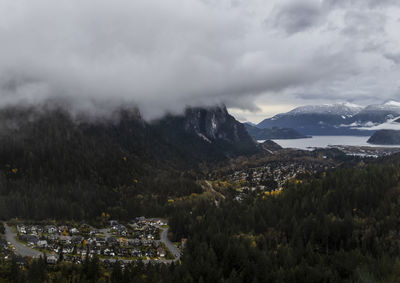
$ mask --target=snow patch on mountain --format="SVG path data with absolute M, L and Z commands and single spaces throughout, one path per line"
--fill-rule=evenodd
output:
M 394 100 L 390 100 L 384 103 L 384 105 L 399 107 L 400 107 L 400 102 Z
M 363 110 L 366 111 L 385 111 L 392 112 L 400 114 L 400 102 L 393 100 L 389 100 L 382 104 L 373 104 L 368 106 Z
M 338 103 L 336 104 L 311 105 L 301 106 L 296 108 L 286 113 L 287 115 L 310 114 L 326 114 L 337 115 L 342 116 L 343 119 L 347 119 L 345 118 L 350 117 L 360 112 L 364 107 L 354 104 L 350 103 Z

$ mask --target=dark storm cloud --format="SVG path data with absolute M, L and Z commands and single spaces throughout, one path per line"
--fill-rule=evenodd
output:
M 388 54 L 384 54 L 384 57 L 389 60 L 399 65 L 400 63 L 400 53 L 392 54 L 394 53 L 386 53 Z
M 138 105 L 147 117 L 154 117 L 168 111 L 178 111 L 187 105 L 210 105 L 220 103 L 239 108 L 258 109 L 254 102 L 261 96 L 266 101 L 273 101 L 283 97 L 293 96 L 298 101 L 307 100 L 305 93 L 319 93 L 321 100 L 341 99 L 348 93 L 368 95 L 378 91 L 382 97 L 392 97 L 398 89 L 394 82 L 400 70 L 387 60 L 389 54 L 399 54 L 397 11 L 392 1 L 382 1 L 378 6 L 371 1 L 349 1 L 317 0 L 301 1 L 223 0 L 219 1 L 197 0 L 112 0 L 58 0 L 14 1 L 0 0 L 0 105 L 6 105 L 22 103 L 33 104 L 49 99 L 60 99 L 69 103 L 73 108 L 104 113 L 110 108 L 128 104 Z
M 283 29 L 286 33 L 291 34 L 300 32 L 312 28 L 316 26 L 321 22 L 324 12 L 319 2 L 317 1 L 293 1 L 285 4 L 277 7 L 273 16 L 273 20 L 274 26 Z

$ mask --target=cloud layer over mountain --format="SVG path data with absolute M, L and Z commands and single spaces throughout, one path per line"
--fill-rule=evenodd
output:
M 270 101 L 325 101 L 340 100 L 372 102 L 399 95 L 400 55 L 400 39 L 398 33 L 400 26 L 398 1 L 326 0 L 289 1 L 233 0 L 229 1 L 191 0 L 112 0 L 60 0 L 14 1 L 0 0 L 0 105 L 40 102 L 47 98 L 64 100 L 81 109 L 100 109 L 130 103 L 140 106 L 147 117 L 153 117 L 167 111 L 177 111 L 186 105 L 209 105 L 225 102 L 230 108 L 257 109 L 257 103 L 264 104 Z

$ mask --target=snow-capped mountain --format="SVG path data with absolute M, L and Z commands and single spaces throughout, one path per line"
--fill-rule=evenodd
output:
M 347 127 L 342 127 L 341 125 L 354 123 L 353 117 L 363 110 L 362 106 L 349 103 L 338 103 L 336 104 L 310 105 L 298 107 L 286 113 L 278 114 L 271 118 L 266 119 L 261 122 L 257 126 L 261 128 L 270 128 L 274 127 L 287 128 L 293 128 L 304 135 L 349 135 L 353 134 L 354 130 Z M 368 135 L 359 131 L 354 134 L 360 135 Z
M 326 114 L 344 116 L 348 117 L 356 114 L 361 111 L 363 107 L 359 105 L 348 103 L 339 103 L 335 104 L 312 105 L 298 107 L 285 114 L 287 115 L 310 114 L 310 113 L 315 114 Z
M 369 122 L 378 125 L 386 122 L 400 115 L 400 102 L 393 100 L 389 100 L 382 104 L 377 104 L 369 105 L 361 111 L 354 116 L 354 122 L 359 123 L 367 123 Z
M 344 103 L 317 105 L 310 105 L 298 107 L 286 113 L 278 114 L 271 118 L 266 119 L 261 122 L 257 126 L 261 128 L 270 128 L 274 127 L 293 128 L 305 135 L 370 135 L 376 126 L 380 125 L 400 116 L 400 102 L 394 100 L 390 100 L 380 104 L 376 104 L 363 107 L 359 105 L 348 103 Z
M 400 102 L 393 100 L 389 100 L 382 104 L 376 104 L 370 105 L 364 108 L 364 110 L 375 111 L 394 111 L 400 113 Z

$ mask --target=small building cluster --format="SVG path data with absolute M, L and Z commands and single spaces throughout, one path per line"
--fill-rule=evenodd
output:
M 5 239 L 1 238 L 0 239 L 0 258 L 8 259 L 13 253 L 12 247 L 11 246 Z
M 375 158 L 392 155 L 400 152 L 400 147 L 390 147 L 380 146 L 382 147 L 374 146 L 351 146 L 337 145 L 335 146 L 328 146 L 331 148 L 336 148 L 340 150 L 346 154 L 346 155 L 353 156 L 357 156 L 363 158 Z
M 124 225 L 115 220 L 111 220 L 108 227 L 97 229 L 85 224 L 79 226 L 53 225 L 30 225 L 20 224 L 16 226 L 17 236 L 21 242 L 34 249 L 37 249 L 47 254 L 47 263 L 56 263 L 61 256 L 64 261 L 71 261 L 79 264 L 88 256 L 98 255 L 101 259 L 147 260 L 162 259 L 167 256 L 167 250 L 164 245 L 160 240 L 160 227 L 167 224 L 160 220 L 148 219 L 141 217 L 133 220 L 131 223 Z
M 295 178 L 304 174 L 313 174 L 333 168 L 333 166 L 329 166 L 321 162 L 313 162 L 306 160 L 294 160 L 290 161 L 278 161 L 270 162 L 262 166 L 238 170 L 230 173 L 222 177 L 222 182 L 220 179 L 213 182 L 214 187 L 217 189 L 221 187 L 228 187 L 227 183 L 232 184 L 236 191 L 235 200 L 241 202 L 249 193 L 255 193 L 260 195 L 263 197 L 271 195 L 278 195 L 288 181 L 299 181 Z

